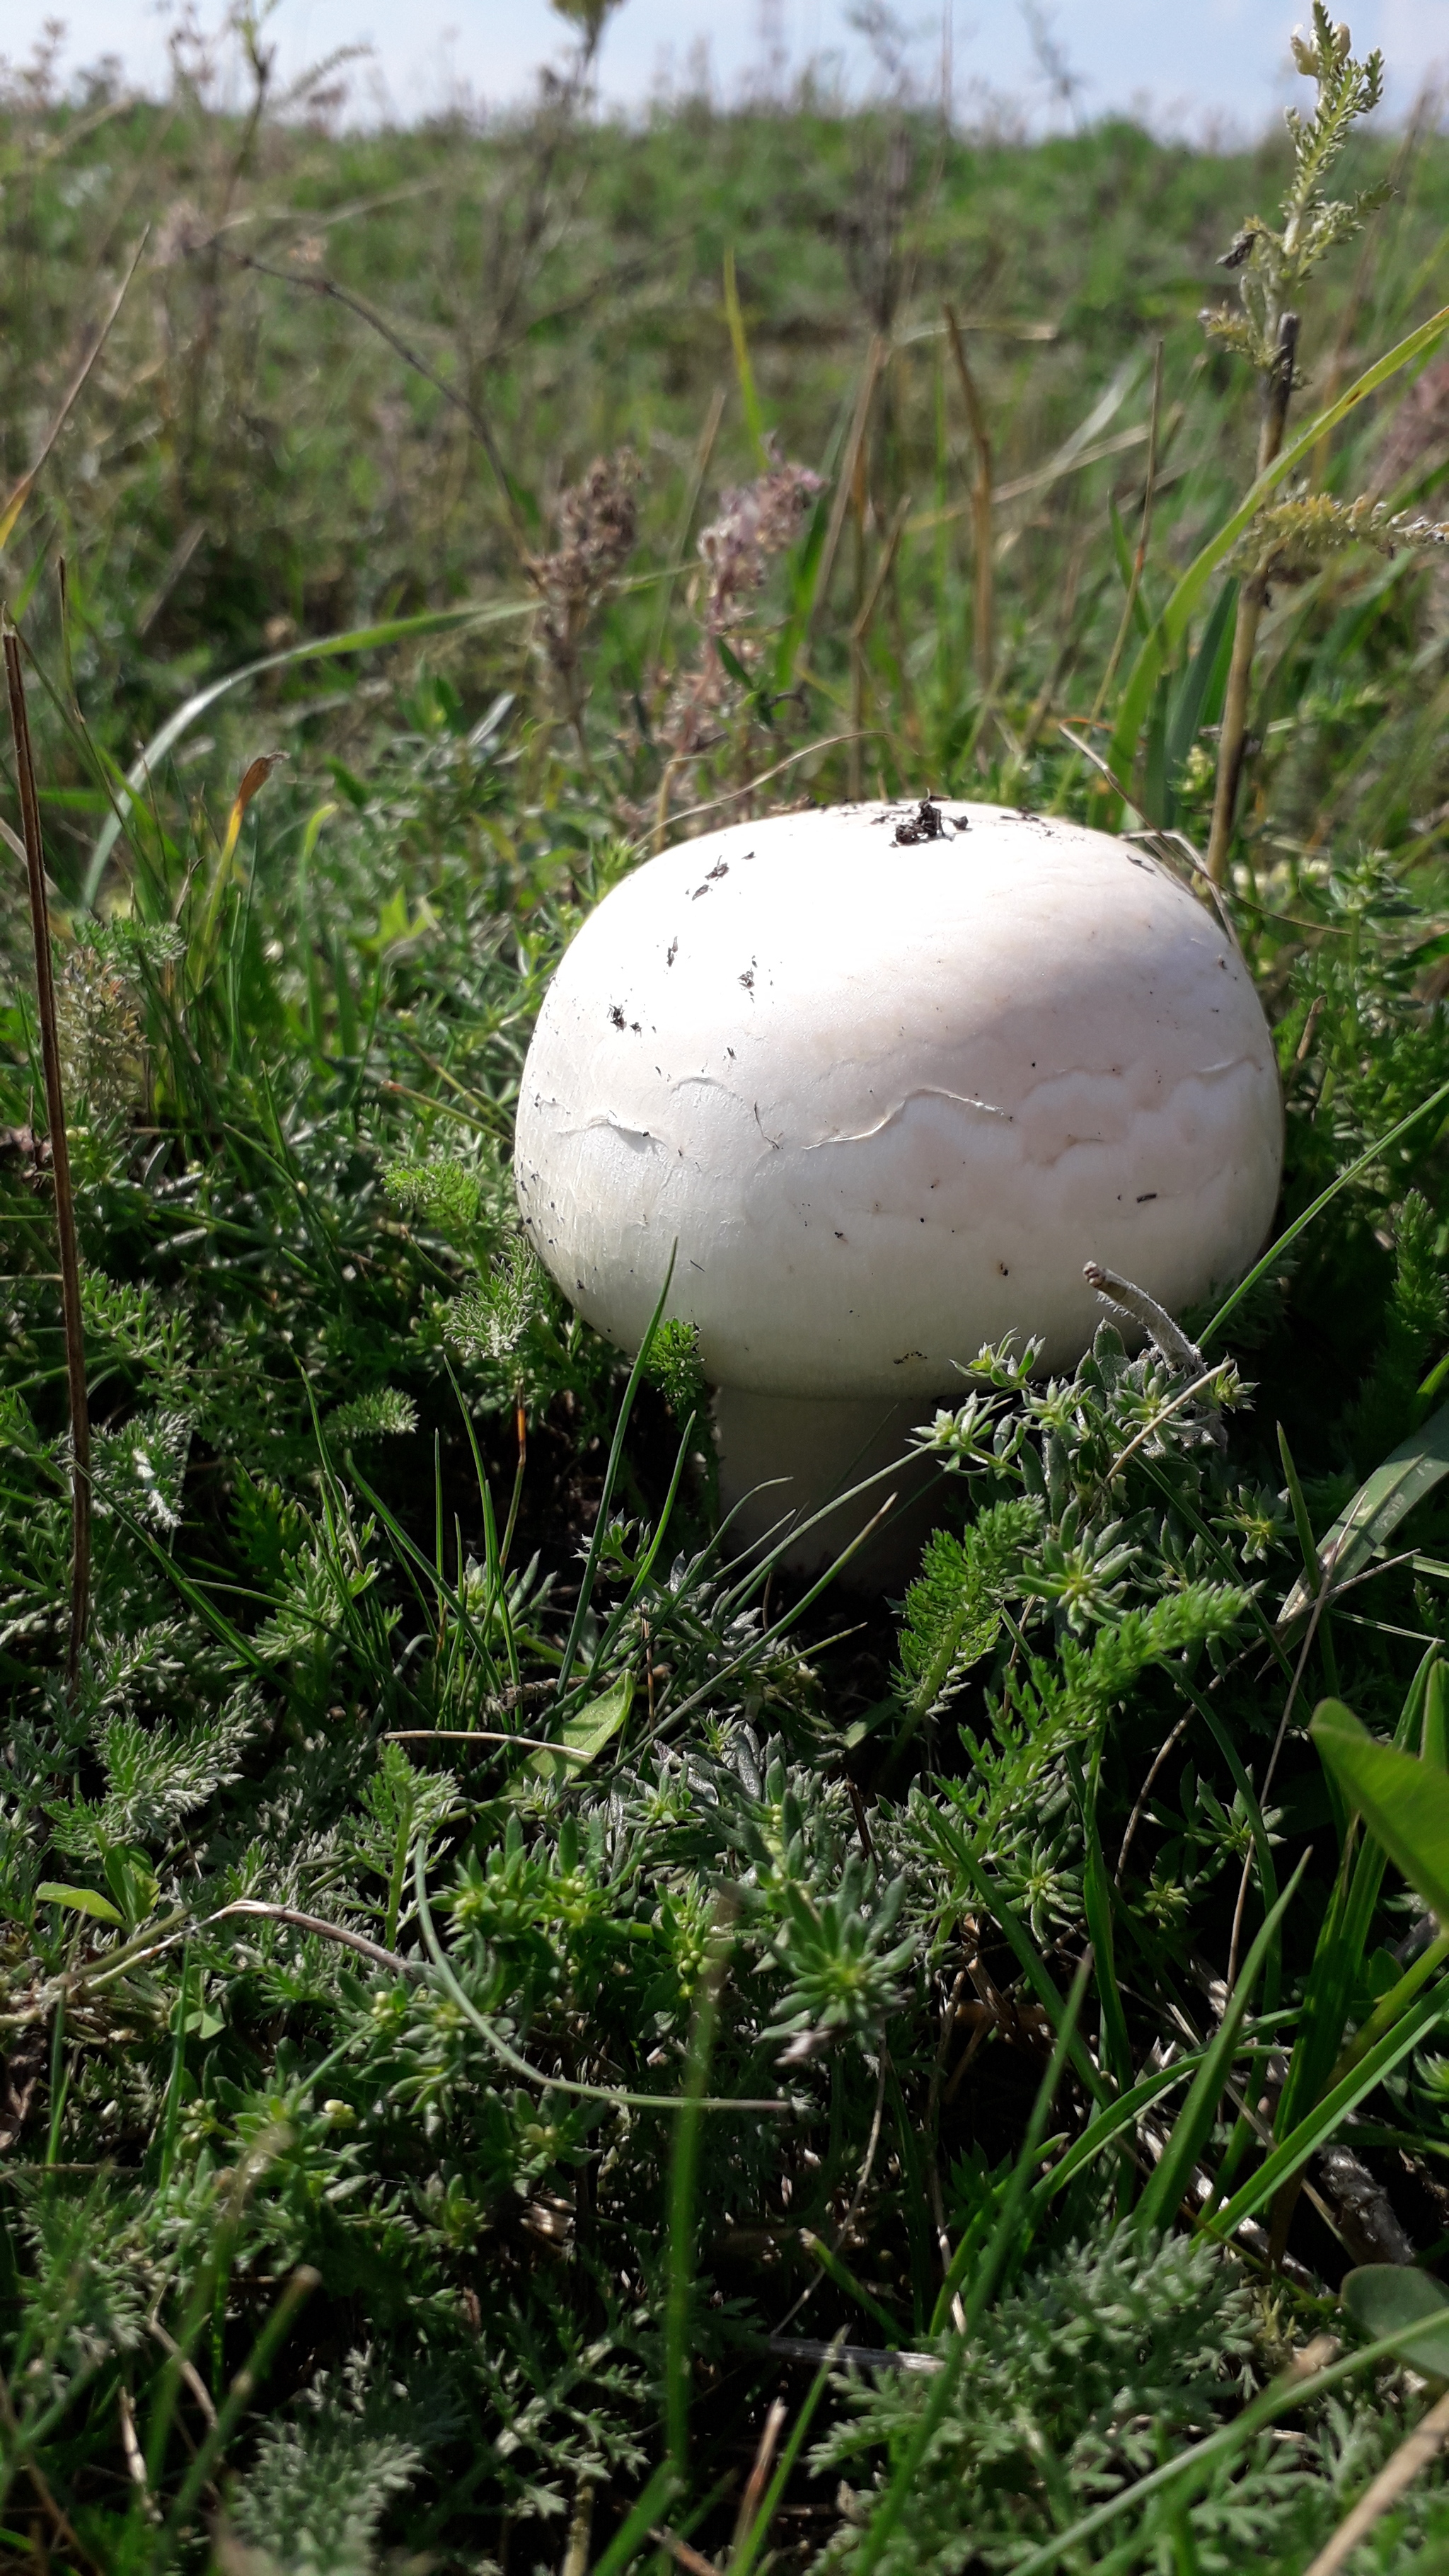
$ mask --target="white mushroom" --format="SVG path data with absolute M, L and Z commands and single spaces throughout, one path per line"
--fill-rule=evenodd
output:
M 982 806 L 915 809 L 872 804 L 738 825 L 663 853 L 620 883 L 584 924 L 553 978 L 525 1064 L 517 1122 L 515 1179 L 523 1219 L 537 1252 L 586 1320 L 624 1349 L 638 1349 L 677 1244 L 669 1311 L 694 1321 L 716 1404 L 726 1502 L 738 1501 L 767 1476 L 790 1479 L 750 1501 L 739 1525 L 754 1535 L 788 1508 L 806 1512 L 900 1447 L 906 1428 L 959 1385 L 954 1365 L 1011 1331 L 1042 1336 L 1044 1366 L 1070 1367 L 1089 1344 L 1102 1311 L 1082 1269 L 1092 1259 L 1139 1283 L 1171 1311 L 1238 1275 L 1265 1239 L 1279 1187 L 1283 1116 L 1272 1042 L 1246 966 L 1215 918 L 1165 866 L 1123 842 L 1066 822 Z

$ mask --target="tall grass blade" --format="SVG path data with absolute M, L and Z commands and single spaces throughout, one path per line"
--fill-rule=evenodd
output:
M 702 2107 L 718 2021 L 720 1996 L 728 1961 L 726 1923 L 717 1911 L 710 1957 L 701 1981 L 690 2040 L 683 2099 L 676 2128 L 669 2183 L 668 2276 L 664 2317 L 666 2438 L 669 2456 L 682 2489 L 687 2475 L 692 2371 L 691 2326 L 695 2264 L 695 2229 Z
M 1449 307 L 1444 307 L 1368 369 L 1260 473 L 1242 501 L 1182 575 L 1137 656 L 1124 691 L 1108 755 L 1109 765 L 1120 779 L 1131 778 L 1140 737 L 1158 679 L 1181 640 L 1210 577 L 1227 558 L 1273 490 L 1310 459 L 1316 444 L 1401 370 L 1432 350 L 1449 326 Z
M 1220 1331 L 1243 1300 L 1305 1230 L 1330 1205 L 1344 1187 L 1422 1119 L 1449 1101 L 1449 1082 L 1444 1083 L 1343 1169 L 1286 1229 L 1232 1291 L 1208 1323 L 1199 1339 L 1203 1347 Z
M 624 1439 L 637 1394 L 646 1373 L 671 1286 L 677 1255 L 677 1243 L 671 1251 L 663 1287 L 632 1368 L 622 1397 L 578 1595 L 560 1663 L 557 1689 L 560 1697 L 568 1690 L 579 1641 L 588 1612 L 609 1521 L 609 1512 L 623 1454 Z
M 1449 2011 L 1448 1980 L 1423 1997 L 1359 2063 L 1324 2095 L 1316 2106 L 1265 2159 L 1258 2171 L 1208 2221 L 1210 2233 L 1226 2238 L 1273 2199 L 1278 2189 L 1330 2140 L 1353 2111 Z
M 735 253 L 732 246 L 726 250 L 723 269 L 724 297 L 737 383 L 752 445 L 761 468 L 768 468 L 770 462 L 762 413 L 752 365 L 743 314 L 738 292 Z
M 1407 1514 L 1449 1474 L 1449 1403 L 1445 1403 L 1417 1430 L 1407 1435 L 1362 1485 L 1319 1543 L 1316 1552 L 1335 1589 L 1360 1572 L 1382 1548 Z M 1306 1572 L 1295 1584 L 1278 1615 L 1279 1630 L 1290 1627 L 1311 1609 L 1315 1595 Z
M 1248 2404 L 1231 2422 L 1128 2486 L 1015 2563 L 1011 2576 L 1045 2576 L 1064 2564 L 1084 2564 L 1083 2549 L 1123 2515 L 1172 2491 L 1182 2506 L 1204 2487 L 1215 2471 L 1249 2448 L 1257 2433 L 1286 2413 L 1311 2406 L 1355 2376 L 1449 2325 L 1449 2303 L 1307 2376 L 1291 2369 Z M 1143 2552 L 1134 2543 L 1123 2560 L 1089 2562 L 1100 2566 L 1133 2563 Z
M 1303 1877 L 1309 1855 L 1305 1854 L 1284 1892 L 1260 1928 L 1192 2088 L 1137 2206 L 1137 2223 L 1145 2235 L 1169 2227 L 1187 2192 L 1206 2146 L 1240 2040 L 1248 2005 L 1283 1919 Z
M 94 845 L 81 885 L 79 900 L 82 909 L 94 909 L 108 861 L 134 802 L 145 794 L 148 783 L 183 736 L 220 699 L 251 680 L 282 668 L 377 650 L 428 635 L 508 622 L 535 613 L 533 600 L 474 603 L 387 620 L 279 649 L 211 682 L 188 698 L 157 731 L 126 774 L 116 810 L 106 818 Z
M 919 2470 L 948 2412 L 974 2331 L 989 2305 L 1005 2267 L 1019 2246 L 1021 2221 L 1032 2171 L 1040 2152 L 1048 2120 L 1075 2033 L 1093 1965 L 1090 1950 L 1079 1964 L 1065 2007 L 1057 2041 L 1039 2087 L 1023 2144 L 1009 2178 L 992 2234 L 977 2263 L 964 2300 L 965 2326 L 955 2335 L 891 2482 L 867 2525 L 855 2556 L 853 2576 L 872 2576 L 899 2525 Z M 952 2302 L 965 2281 L 953 2263 L 937 2304 L 937 2321 L 950 2316 Z

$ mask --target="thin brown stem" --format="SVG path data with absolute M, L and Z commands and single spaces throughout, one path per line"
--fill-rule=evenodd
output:
M 1156 1755 L 1145 1779 L 1127 1823 L 1114 1872 L 1114 1887 L 1120 1890 L 1124 1868 L 1138 1827 L 1159 1774 L 1190 1723 L 1193 1712 L 1190 1708 L 1173 1728 Z
M 963 337 L 955 311 L 948 302 L 943 309 L 977 463 L 977 473 L 971 496 L 974 554 L 974 602 L 973 641 L 976 670 L 983 696 L 990 694 L 995 666 L 994 532 L 993 459 L 985 411 L 966 354 Z
M 760 2435 L 755 2456 L 742 2496 L 730 2551 L 730 2562 L 736 2560 L 742 2551 L 755 2523 L 788 2411 L 785 2401 L 777 2396 L 768 2410 Z
M 796 676 L 810 646 L 818 622 L 824 611 L 846 514 L 855 487 L 858 462 L 867 433 L 876 386 L 886 355 L 886 343 L 878 335 L 871 342 L 857 395 L 856 406 L 841 465 L 816 583 L 811 613 L 797 659 Z
M 1247 719 L 1253 662 L 1260 621 L 1269 596 L 1268 574 L 1258 572 L 1244 581 L 1239 595 L 1232 653 L 1220 737 L 1207 865 L 1213 881 L 1220 886 L 1226 881 L 1230 846 L 1248 734 Z M 1256 472 L 1260 477 L 1277 458 L 1281 449 L 1294 377 L 1300 318 L 1286 311 L 1280 319 L 1275 359 L 1266 381 Z
M 67 1135 L 46 893 L 42 833 L 18 636 L 8 624 L 4 634 L 4 650 L 29 893 L 40 1035 L 50 1141 L 61 1279 L 72 1448 L 73 1545 L 67 1681 L 72 1697 L 76 1694 L 88 1623 L 91 1545 L 90 1440 L 79 1260 Z
M 853 621 L 850 634 L 852 738 L 849 751 L 851 800 L 858 801 L 862 792 L 861 752 L 866 733 L 865 711 L 868 676 L 866 650 L 869 633 L 894 563 L 910 505 L 909 496 L 903 496 L 894 514 L 874 576 Z

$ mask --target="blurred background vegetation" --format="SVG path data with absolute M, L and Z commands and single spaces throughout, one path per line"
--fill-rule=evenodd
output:
M 726 490 L 761 472 L 760 431 L 791 461 L 853 481 L 823 590 L 809 593 L 774 730 L 786 750 L 868 718 L 879 730 L 855 763 L 869 780 L 951 789 L 972 772 L 984 708 L 1023 754 L 1023 788 L 1061 713 L 1089 714 L 1123 604 L 1122 561 L 1139 534 L 1155 342 L 1164 345 L 1152 560 L 1133 605 L 1139 621 L 1242 488 L 1255 430 L 1250 372 L 1202 339 L 1199 308 L 1229 291 L 1216 267 L 1246 210 L 1275 199 L 1288 167 L 1281 137 L 1232 156 L 1184 150 L 1119 121 L 1035 145 L 955 132 L 906 92 L 850 111 L 813 92 L 728 113 L 701 98 L 626 127 L 593 112 L 585 46 L 543 82 L 535 109 L 477 128 L 462 114 L 410 131 L 336 131 L 342 74 L 274 96 L 264 30 L 245 27 L 226 44 L 178 43 L 170 99 L 54 95 L 44 59 L 11 80 L 0 115 L 0 445 L 8 487 L 20 485 L 128 275 L 131 283 L 3 556 L 6 593 L 47 665 L 67 667 L 96 740 L 121 761 L 203 680 L 256 656 L 380 621 L 529 592 L 526 560 L 554 546 L 560 498 L 600 455 L 637 460 L 635 590 L 601 602 L 589 646 L 590 741 L 636 797 L 658 792 L 661 707 L 690 644 L 695 541 Z M 1293 772 L 1283 823 L 1310 833 L 1330 759 L 1340 809 L 1384 830 L 1435 806 L 1437 727 L 1415 729 L 1437 686 L 1438 585 L 1409 561 L 1387 572 L 1357 560 L 1283 596 L 1267 640 L 1269 742 L 1257 776 Z M 1432 307 L 1449 190 L 1449 155 L 1429 99 L 1409 132 L 1355 145 L 1347 185 L 1393 174 L 1396 195 L 1368 250 L 1332 262 L 1311 288 L 1301 338 L 1311 398 L 1332 392 Z M 316 769 L 386 732 L 418 649 L 365 663 L 289 665 L 251 691 L 229 757 L 266 745 Z M 1316 462 L 1331 487 L 1425 501 L 1449 450 L 1449 370 L 1431 365 L 1402 411 L 1398 386 Z M 474 713 L 527 678 L 539 640 L 525 621 L 424 651 Z M 959 319 L 991 456 L 996 638 L 989 656 L 972 648 L 978 464 L 943 312 Z M 80 866 L 98 791 L 57 730 L 45 758 L 59 867 Z M 831 793 L 852 766 L 843 748 L 796 769 L 798 788 Z M 1383 674 L 1410 646 L 1413 668 L 1387 725 Z M 183 747 L 193 776 L 215 722 Z

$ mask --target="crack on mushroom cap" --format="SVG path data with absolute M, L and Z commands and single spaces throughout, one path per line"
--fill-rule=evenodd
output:
M 942 1085 L 917 1085 L 872 1125 L 853 1130 L 844 1130 L 805 1143 L 803 1150 L 813 1152 L 831 1144 L 844 1144 L 868 1141 L 899 1121 L 914 1099 L 937 1098 L 1009 1123 L 1013 1122 L 1015 1113 L 999 1105 L 974 1096 L 949 1090 Z
M 1161 1080 L 1136 1061 L 1127 1068 L 1061 1067 L 1026 1091 L 1014 1109 L 932 1083 L 912 1085 L 868 1124 L 820 1133 L 790 1125 L 786 1103 L 761 1099 L 735 1084 L 709 1074 L 689 1074 L 668 1087 L 671 1100 L 684 1092 L 714 1092 L 721 1104 L 742 1110 L 765 1141 L 767 1153 L 827 1154 L 836 1149 L 869 1145 L 902 1125 L 917 1107 L 940 1103 L 948 1113 L 959 1108 L 1021 1133 L 1023 1163 L 1049 1171 L 1076 1148 L 1125 1144 L 1141 1114 L 1168 1116 L 1175 1103 L 1185 1113 L 1191 1085 L 1215 1083 L 1253 1069 L 1251 1056 L 1240 1054 L 1186 1070 L 1165 1099 L 1151 1097 Z M 653 1144 L 700 1169 L 706 1161 L 698 1140 L 672 1126 L 649 1126 L 607 1104 L 585 1118 L 560 1125 L 555 1132 L 566 1139 L 606 1130 L 632 1143 Z M 1070 1119 L 1090 1105 L 1096 1124 L 1075 1126 Z M 947 1126 L 939 1139 L 948 1157 L 953 1139 Z

